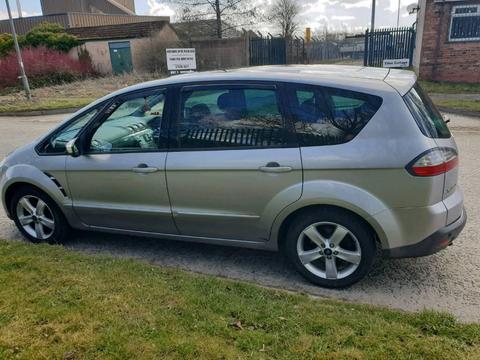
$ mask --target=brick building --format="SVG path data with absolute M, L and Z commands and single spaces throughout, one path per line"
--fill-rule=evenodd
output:
M 420 0 L 418 17 L 416 50 L 414 62 L 417 71 L 422 79 L 438 81 L 461 82 L 480 83 L 480 0 L 463 1 L 455 0 Z

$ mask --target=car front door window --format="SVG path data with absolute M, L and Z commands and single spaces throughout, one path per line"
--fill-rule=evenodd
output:
M 151 94 L 145 96 L 141 95 L 127 100 L 121 103 L 92 134 L 88 151 L 92 153 L 131 152 L 152 151 L 157 150 L 163 111 L 165 100 L 165 96 L 163 92 Z
M 41 146 L 40 153 L 45 154 L 52 154 L 54 155 L 59 154 L 63 155 L 66 151 L 65 147 L 68 142 L 76 137 L 85 126 L 92 118 L 96 116 L 101 108 L 101 105 L 89 110 L 84 113 L 80 115 L 75 119 L 48 138 Z

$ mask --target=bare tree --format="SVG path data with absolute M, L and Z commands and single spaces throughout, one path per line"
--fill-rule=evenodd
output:
M 180 21 L 215 20 L 212 25 L 218 38 L 223 38 L 225 32 L 233 28 L 251 25 L 254 24 L 258 14 L 256 0 L 170 0 L 180 6 Z
M 300 12 L 300 7 L 297 0 L 276 0 L 271 9 L 268 17 L 271 22 L 279 28 L 283 37 L 290 37 L 294 36 L 299 27 L 298 16 Z

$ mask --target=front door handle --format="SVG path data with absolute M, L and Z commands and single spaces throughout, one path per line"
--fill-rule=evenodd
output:
M 271 162 L 264 166 L 260 167 L 259 170 L 263 172 L 270 173 L 283 173 L 290 172 L 294 169 L 292 167 L 288 166 L 281 166 L 279 163 L 275 162 Z
M 150 167 L 146 164 L 139 164 L 139 165 L 131 170 L 136 173 L 146 174 L 153 173 L 159 171 L 159 168 L 154 167 Z

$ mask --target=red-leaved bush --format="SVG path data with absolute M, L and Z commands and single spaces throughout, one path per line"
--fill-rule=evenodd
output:
M 22 54 L 25 70 L 32 87 L 39 87 L 47 85 L 69 82 L 82 78 L 95 75 L 95 71 L 90 61 L 82 61 L 71 58 L 68 54 L 42 47 L 36 48 L 27 48 L 22 50 Z M 0 58 L 0 88 L 20 86 L 19 74 L 20 75 L 16 54 L 15 52 L 10 52 L 6 57 Z

